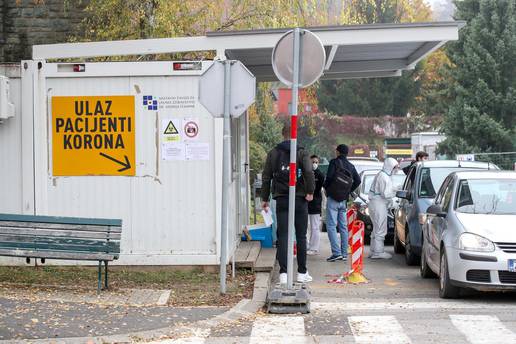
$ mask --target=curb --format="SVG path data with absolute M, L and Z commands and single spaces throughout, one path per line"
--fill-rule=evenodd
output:
M 257 272 L 254 286 L 252 299 L 244 299 L 227 311 L 212 318 L 198 321 L 188 325 L 183 325 L 179 324 L 172 327 L 166 327 L 157 329 L 117 335 L 112 335 L 96 337 L 75 337 L 51 339 L 36 339 L 32 340 L 28 339 L 18 340 L 1 340 L 0 343 L 25 344 L 29 343 L 42 344 L 81 344 L 85 343 L 92 344 L 145 342 L 155 340 L 163 340 L 171 338 L 176 338 L 185 337 L 185 334 L 194 334 L 200 331 L 205 331 L 217 326 L 225 322 L 238 320 L 238 319 L 252 315 L 258 311 L 265 305 L 268 289 L 271 282 L 273 270 L 270 272 Z

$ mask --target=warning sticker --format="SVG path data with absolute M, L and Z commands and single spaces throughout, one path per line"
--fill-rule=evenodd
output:
M 162 131 L 163 142 L 176 142 L 181 141 L 181 131 L 180 133 L 181 127 L 181 121 L 178 119 L 173 119 L 170 118 L 166 119 L 162 119 L 162 126 L 161 133 Z
M 173 121 L 170 120 L 165 130 L 164 134 L 179 134 L 179 133 L 176 127 L 174 126 Z
M 198 139 L 199 129 L 199 120 L 194 118 L 188 118 L 183 120 L 183 125 L 184 135 L 186 140 L 196 140 Z
M 135 176 L 135 107 L 134 96 L 57 96 L 52 98 L 52 129 L 53 175 L 58 176 L 113 175 L 120 175 Z

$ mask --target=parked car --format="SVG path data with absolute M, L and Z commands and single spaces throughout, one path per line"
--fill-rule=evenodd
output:
M 370 237 L 373 227 L 368 208 L 368 193 L 371 187 L 374 178 L 380 170 L 365 170 L 360 173 L 361 180 L 361 184 L 356 193 L 357 194 L 352 204 L 358 209 L 357 218 L 365 223 L 365 243 L 370 244 Z M 397 206 L 399 201 L 396 197 L 393 202 L 393 206 L 388 213 L 388 231 L 386 237 L 386 242 L 391 242 L 393 238 L 394 228 L 394 210 Z M 395 186 L 399 186 L 400 189 L 404 182 L 406 176 L 401 170 L 398 173 L 392 176 L 393 182 Z
M 399 206 L 395 214 L 394 249 L 395 253 L 401 253 L 405 252 L 405 257 L 407 265 L 416 265 L 419 261 L 421 250 L 421 243 L 423 218 L 428 208 L 432 203 L 442 183 L 449 174 L 456 171 L 475 170 L 500 170 L 497 166 L 491 163 L 448 160 L 440 160 L 436 161 L 427 161 L 415 163 L 411 168 L 408 173 L 402 190 L 397 192 L 397 196 L 400 200 Z
M 428 209 L 423 228 L 422 254 L 420 268 L 421 276 L 425 278 L 438 275 L 440 280 L 439 293 L 442 298 L 454 298 L 460 295 L 461 288 L 467 287 L 479 290 L 516 289 L 516 232 L 513 227 L 516 222 L 516 172 L 482 172 L 456 172 L 449 175 L 443 183 L 434 202 Z
M 354 165 L 354 166 L 357 171 L 358 175 L 359 174 L 363 171 L 368 170 L 381 170 L 383 166 L 383 162 L 378 161 L 378 159 L 374 158 L 355 158 L 351 157 L 347 159 Z

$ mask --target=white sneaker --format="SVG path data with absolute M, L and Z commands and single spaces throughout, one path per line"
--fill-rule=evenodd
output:
M 308 250 L 307 253 L 307 255 L 319 255 L 319 252 L 315 250 Z
M 386 252 L 381 252 L 383 253 L 373 253 L 370 258 L 373 259 L 391 259 L 392 257 L 392 255 Z
M 279 283 L 282 284 L 286 285 L 287 283 L 287 273 L 280 273 L 279 278 Z
M 297 282 L 304 283 L 311 282 L 313 279 L 309 274 L 308 272 L 304 273 L 298 273 L 297 276 Z

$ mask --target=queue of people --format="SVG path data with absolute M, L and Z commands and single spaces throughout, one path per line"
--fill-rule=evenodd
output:
M 306 265 L 307 255 L 319 255 L 320 243 L 323 187 L 327 198 L 326 207 L 326 226 L 331 248 L 331 256 L 325 259 L 329 262 L 348 260 L 347 202 L 351 193 L 359 187 L 361 180 L 355 168 L 348 160 L 348 148 L 344 143 L 336 146 L 336 157 L 330 161 L 326 177 L 319 168 L 320 158 L 315 155 L 310 156 L 302 147 L 298 147 L 297 155 L 295 218 L 295 235 L 297 247 L 297 281 L 303 283 L 312 281 Z M 277 257 L 280 267 L 280 283 L 285 284 L 287 280 L 288 224 L 288 204 L 290 168 L 290 128 L 287 123 L 282 130 L 284 141 L 280 143 L 268 153 L 262 175 L 262 186 L 261 195 L 263 209 L 269 209 L 269 199 L 272 197 L 276 204 L 277 234 Z M 369 257 L 373 259 L 388 259 L 392 256 L 384 251 L 384 242 L 387 231 L 387 212 L 396 192 L 391 177 L 400 168 L 396 159 L 386 158 L 382 169 L 375 177 L 369 192 L 369 209 L 373 225 L 373 232 L 371 236 L 371 252 Z M 427 159 L 429 155 L 420 151 L 417 161 Z

